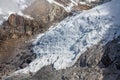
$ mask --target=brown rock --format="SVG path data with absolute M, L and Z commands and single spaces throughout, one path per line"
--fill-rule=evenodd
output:
M 25 22 L 25 26 L 31 26 L 32 24 L 32 20 L 26 19 Z
M 26 34 L 30 36 L 32 35 L 32 31 L 27 31 Z
M 8 19 L 8 23 L 12 26 L 16 26 L 16 15 L 15 14 L 11 14 Z
M 18 26 L 24 26 L 25 22 L 24 24 L 25 20 L 25 18 L 16 14 L 11 14 L 8 19 L 8 22 L 10 26 L 15 26 L 13 27 Z
M 49 13 L 51 8 L 51 4 L 48 4 L 50 3 L 45 0 L 36 0 L 32 5 L 26 8 L 23 12 L 25 14 L 31 15 L 33 17 L 39 21 L 41 18 L 42 20 L 44 16 L 45 18 Z
M 79 4 L 78 6 L 74 6 L 73 9 L 73 11 L 77 11 L 88 10 L 92 8 L 91 6 L 87 5 L 83 5 Z
M 49 19 L 50 22 L 58 20 L 58 21 L 65 18 L 68 14 L 63 8 L 57 5 L 53 4 L 51 11 L 49 13 L 49 17 L 48 15 Z
M 9 31 L 8 30 L 8 34 L 10 31 L 10 33 L 14 34 L 14 33 L 22 35 L 28 34 L 29 35 L 33 35 L 31 34 L 39 30 L 40 22 L 36 21 L 37 20 L 33 20 L 26 18 L 25 18 L 22 16 L 15 14 L 11 14 L 8 19 L 8 25 L 11 26 Z M 15 35 L 13 35 L 12 38 L 15 38 Z
M 12 38 L 14 39 L 18 39 L 18 36 L 15 34 L 13 34 Z

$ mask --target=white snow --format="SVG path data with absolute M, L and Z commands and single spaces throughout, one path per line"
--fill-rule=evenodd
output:
M 96 1 L 100 1 L 98 0 L 86 0 L 82 1 L 78 0 L 68 0 L 71 2 L 67 4 L 67 6 L 58 2 L 54 0 L 46 0 L 50 3 L 53 3 L 58 5 L 64 8 L 67 12 L 71 12 L 72 8 L 77 5 L 79 4 L 86 5 L 84 4 L 88 5 L 88 3 L 95 2 Z
M 53 0 L 46 0 L 50 3 L 53 3 L 55 1 Z
M 78 5 L 78 1 L 70 0 L 72 2 L 66 5 L 68 6 L 63 6 L 65 5 L 61 4 L 54 0 L 46 0 L 50 3 L 53 3 L 58 5 L 62 7 L 68 12 L 70 12 L 71 11 L 73 6 L 76 5 Z
M 87 48 L 92 46 L 98 43 L 99 42 L 101 42 L 103 45 L 117 37 L 119 34 L 120 36 L 120 15 L 119 17 L 120 12 L 119 7 L 120 9 L 120 0 L 112 0 L 112 1 L 99 6 L 88 11 L 85 11 L 81 13 L 74 16 L 69 17 L 64 20 L 57 25 L 57 26 L 43 34 L 38 36 L 36 40 L 35 40 L 33 44 L 34 44 L 33 50 L 34 52 L 37 56 L 36 60 L 35 60 L 27 67 L 14 73 L 15 74 L 22 73 L 26 73 L 26 74 L 30 72 L 34 73 L 41 69 L 44 66 L 52 64 L 53 68 L 57 69 L 61 69 L 72 66 L 76 61 L 81 54 L 85 52 Z
M 8 18 L 8 16 L 12 13 L 23 13 L 21 11 L 24 9 L 34 1 L 35 0 L 0 0 L 0 23 L 1 23 Z
M 90 2 L 95 2 L 97 0 L 86 0 L 87 2 L 92 3 Z

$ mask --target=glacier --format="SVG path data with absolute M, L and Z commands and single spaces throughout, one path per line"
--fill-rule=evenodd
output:
M 97 44 L 100 43 L 103 45 L 104 45 L 108 42 L 116 38 L 120 35 L 120 15 L 119 17 L 120 11 L 119 12 L 120 4 L 120 0 L 113 0 L 111 1 L 87 11 L 84 11 L 81 13 L 68 17 L 59 23 L 58 25 L 51 28 L 46 32 L 42 34 L 39 34 L 33 42 L 33 47 L 32 49 L 35 55 L 36 54 L 37 56 L 38 57 L 25 68 L 17 71 L 13 74 L 19 74 L 23 73 L 25 74 L 34 73 L 41 69 L 43 67 L 48 65 L 52 65 L 54 69 L 60 70 L 58 69 L 64 69 L 73 65 L 77 60 L 80 56 L 82 54 L 88 49 L 86 48 L 92 47 L 92 46 Z

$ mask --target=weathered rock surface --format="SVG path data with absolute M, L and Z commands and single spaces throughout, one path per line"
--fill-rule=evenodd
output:
M 0 78 L 1 80 L 1 76 L 7 76 L 11 73 L 16 71 L 17 70 L 21 69 L 27 66 L 28 66 L 28 65 L 31 61 L 35 59 L 35 55 L 31 53 L 29 48 L 30 48 L 29 42 L 25 42 L 25 38 L 21 39 L 11 39 L 1 42 L 0 43 L 1 43 L 0 48 Z
M 87 10 L 91 9 L 91 8 L 96 6 L 100 4 L 102 4 L 111 0 L 54 0 L 57 2 L 61 4 L 65 7 L 69 7 L 68 6 L 72 4 L 70 3 L 73 3 L 73 7 L 71 8 L 72 12 L 78 11 Z
M 41 21 L 45 23 L 56 21 L 59 21 L 65 18 L 68 14 L 63 8 L 55 4 L 51 4 L 45 0 L 36 0 L 34 3 L 23 11 L 24 14 L 30 15 L 38 21 Z

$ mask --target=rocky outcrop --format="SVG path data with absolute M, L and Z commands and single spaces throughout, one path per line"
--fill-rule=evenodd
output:
M 120 37 L 116 38 L 118 39 L 113 40 L 113 41 L 108 43 L 105 48 L 106 50 L 101 60 L 104 65 L 104 67 L 114 66 L 116 69 L 120 70 L 120 47 L 119 40 L 120 42 Z
M 64 9 L 57 5 L 53 4 L 52 7 L 52 8 L 49 13 L 48 17 L 50 22 L 57 21 L 59 21 L 65 18 L 70 14 L 68 13 L 64 10 Z
M 32 19 L 26 18 L 22 16 L 15 14 L 11 14 L 8 18 L 8 20 L 4 22 L 2 26 L 0 28 L 0 79 L 2 75 L 3 76 L 6 76 L 4 75 L 8 76 L 11 72 L 15 72 L 17 70 L 22 69 L 29 65 L 29 63 L 31 63 L 35 58 L 35 54 L 32 54 L 30 51 L 30 44 L 32 43 L 27 42 L 30 38 L 31 40 L 33 36 L 38 33 L 41 33 L 47 30 L 49 28 L 47 27 L 43 27 L 45 24 L 35 20 L 36 19 Z
M 0 40 L 5 40 L 15 38 L 19 38 L 25 35 L 32 35 L 35 29 L 38 29 L 39 23 L 38 25 L 38 21 L 37 23 L 36 21 L 25 18 L 16 14 L 11 14 L 8 19 L 8 21 L 4 22 L 1 28 L 0 29 L 0 34 L 1 32 L 0 36 Z
M 85 10 L 88 10 L 100 4 L 102 4 L 111 0 L 54 0 L 59 3 L 65 7 L 71 7 L 71 11 L 73 12 Z M 70 6 L 71 4 L 72 2 L 72 7 Z
M 17 33 L 24 34 L 32 35 L 36 29 L 37 30 L 39 28 L 40 24 L 38 21 L 33 20 L 25 18 L 16 14 L 11 14 L 8 19 L 8 23 L 13 30 L 13 33 Z
M 4 41 L 0 42 L 1 43 L 0 48 L 0 80 L 1 80 L 2 75 L 3 76 L 7 76 L 11 73 L 15 72 L 17 70 L 22 69 L 27 66 L 28 66 L 31 61 L 35 59 L 35 54 L 32 54 L 30 51 L 30 43 L 25 41 L 29 40 L 25 38 L 21 38 L 23 39 L 20 38 L 18 39 L 11 39 Z
M 37 33 L 40 33 L 45 31 L 50 27 L 48 26 L 49 27 L 46 26 L 47 24 L 37 21 L 33 19 L 25 18 L 22 16 L 15 14 L 11 14 L 6 22 L 5 21 L 0 29 L 0 40 L 6 40 L 10 39 L 14 38 L 12 39 L 20 38 L 26 36 L 31 36 Z
M 24 14 L 30 15 L 38 21 L 39 21 L 43 20 L 41 21 L 45 23 L 52 22 L 53 22 L 57 20 L 58 21 L 59 21 L 65 18 L 69 13 L 68 13 L 61 7 L 59 5 L 53 4 L 48 3 L 46 0 L 36 0 L 34 3 L 23 11 Z

